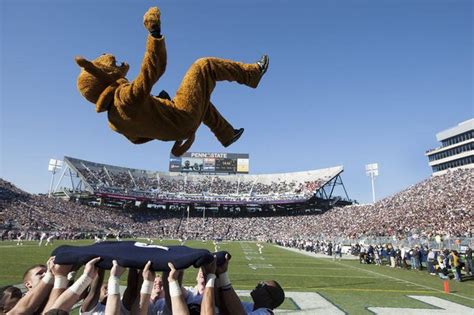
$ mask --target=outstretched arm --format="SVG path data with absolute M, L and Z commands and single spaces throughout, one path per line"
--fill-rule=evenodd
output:
M 155 272 L 150 270 L 151 265 L 151 261 L 148 261 L 144 268 L 142 272 L 143 277 L 143 281 L 140 293 L 140 298 L 139 305 L 138 314 L 143 315 L 148 314 L 148 310 L 150 303 L 150 298 L 153 287 L 155 276 Z
M 6 314 L 33 314 L 42 304 L 46 302 L 54 283 L 54 276 L 51 271 L 54 264 L 54 257 L 50 257 L 47 262 L 48 270 L 36 287 L 34 288 L 30 292 L 20 299 L 13 309 L 12 309 Z
M 100 256 L 91 260 L 85 265 L 84 269 L 83 274 L 80 278 L 76 280 L 73 285 L 63 292 L 56 300 L 50 309 L 60 309 L 65 311 L 70 312 L 73 306 L 80 298 L 82 294 L 85 290 L 90 284 L 94 278 L 98 276 L 98 268 L 94 265 L 100 261 Z
M 108 282 L 108 294 L 106 306 L 105 311 L 105 315 L 116 315 L 120 314 L 121 307 L 120 294 L 120 278 L 125 270 L 125 268 L 119 265 L 116 260 L 113 260 L 113 266 L 110 272 L 110 276 Z
M 69 283 L 67 276 L 69 272 L 73 266 L 71 265 L 63 265 L 53 264 L 55 265 L 50 269 L 54 276 L 54 286 L 51 292 L 47 303 L 43 310 L 43 314 L 44 313 L 51 309 L 51 308 L 55 302 L 62 294 L 67 288 Z
M 206 284 L 203 295 L 202 299 L 200 312 L 204 315 L 215 315 L 215 293 L 214 288 L 216 276 L 216 258 L 212 262 L 202 267 L 201 267 L 206 278 Z
M 92 310 L 97 304 L 99 300 L 100 295 L 100 291 L 103 283 L 105 271 L 104 269 L 99 269 L 98 272 L 98 277 L 94 278 L 90 286 L 90 289 L 88 294 L 84 300 L 80 308 L 81 312 L 88 312 Z
M 246 314 L 244 309 L 238 296 L 234 290 L 231 284 L 227 274 L 228 266 L 230 257 L 227 253 L 225 256 L 225 262 L 222 266 L 218 266 L 216 271 L 218 278 L 220 291 L 218 296 L 220 300 L 219 306 L 221 314 L 233 314 L 242 315 Z
M 189 315 L 189 311 L 182 293 L 181 285 L 178 279 L 182 271 L 176 270 L 173 264 L 170 261 L 168 264 L 170 271 L 167 278 L 169 287 L 166 289 L 168 290 L 171 302 L 171 308 L 172 314 L 176 314 Z
M 167 60 L 166 50 L 164 37 L 161 34 L 161 27 L 160 12 L 157 7 L 152 7 L 144 14 L 144 25 L 150 33 L 147 38 L 146 51 L 144 56 L 139 74 L 131 84 L 129 93 L 126 93 L 132 98 L 129 102 L 133 103 L 150 95 L 153 86 L 163 74 L 165 72 Z

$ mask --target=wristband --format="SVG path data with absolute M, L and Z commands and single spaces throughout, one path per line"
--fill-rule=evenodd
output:
M 70 286 L 68 290 L 72 291 L 73 293 L 77 295 L 81 295 L 84 291 L 90 284 L 92 282 L 92 278 L 85 274 L 83 274 Z
M 172 281 L 174 282 L 169 282 L 169 289 L 170 297 L 176 297 L 182 295 L 182 291 L 180 286 L 178 282 L 179 281 Z
M 67 288 L 69 280 L 68 280 L 66 276 L 61 276 L 57 275 L 59 276 L 55 276 L 54 281 L 54 289 L 63 289 Z
M 230 279 L 229 278 L 227 272 L 223 272 L 225 273 L 220 274 L 218 278 L 217 285 L 215 286 L 220 287 L 226 287 L 231 285 Z
M 45 283 L 48 284 L 53 284 L 54 280 L 54 275 L 49 271 L 47 271 L 44 275 L 41 280 Z
M 142 294 L 146 294 L 151 295 L 152 289 L 153 289 L 154 281 L 144 280 L 142 284 L 141 290 L 140 293 Z
M 205 287 L 209 287 L 214 288 L 215 284 L 216 276 L 215 274 L 208 274 L 206 277 L 207 280 L 206 283 Z
M 119 294 L 120 294 L 120 286 L 119 281 L 120 283 L 120 278 L 116 276 L 110 276 L 108 282 L 108 295 Z
M 67 278 L 68 281 L 74 281 L 76 275 L 76 271 L 72 271 L 68 273 Z

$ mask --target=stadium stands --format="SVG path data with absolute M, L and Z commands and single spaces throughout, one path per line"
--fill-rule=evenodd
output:
M 175 238 L 189 238 L 247 240 L 287 239 L 292 238 L 305 239 L 322 237 L 326 239 L 336 237 L 353 239 L 374 236 L 392 237 L 402 239 L 407 237 L 432 238 L 436 235 L 455 237 L 472 237 L 474 217 L 474 169 L 452 171 L 442 176 L 432 177 L 372 205 L 356 205 L 332 209 L 322 214 L 312 215 L 283 215 L 278 212 L 263 213 L 255 212 L 219 212 L 209 211 L 205 219 L 195 213 L 187 217 L 185 208 L 155 209 L 110 209 L 103 207 L 92 207 L 70 202 L 25 193 L 6 181 L 0 180 L 1 206 L 5 221 L 4 230 L 10 230 L 11 234 L 30 231 L 30 238 L 44 230 L 57 231 L 67 235 L 78 232 L 105 233 L 129 233 L 137 236 Z M 168 177 L 159 183 L 171 194 L 184 192 L 185 188 L 192 192 L 203 184 L 211 190 L 220 187 L 222 195 L 228 189 L 226 185 L 219 184 L 213 187 L 212 177 L 205 181 L 188 181 L 184 187 L 184 178 L 178 176 Z M 270 184 L 271 180 L 267 178 L 262 184 Z M 271 189 L 279 189 L 277 184 Z
M 180 201 L 208 201 L 251 202 L 265 202 L 272 201 L 287 202 L 304 201 L 310 199 L 322 187 L 343 171 L 341 166 L 311 171 L 276 174 L 246 175 L 216 175 L 169 173 L 139 170 L 91 162 L 70 157 L 65 157 L 64 162 L 79 174 L 78 175 L 95 194 L 100 195 L 114 194 L 132 197 L 148 198 L 157 200 Z

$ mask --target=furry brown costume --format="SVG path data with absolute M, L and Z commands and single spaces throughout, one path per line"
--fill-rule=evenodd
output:
M 76 62 L 82 69 L 77 81 L 77 86 L 81 94 L 89 101 L 95 104 L 97 113 L 107 111 L 110 128 L 128 138 L 132 143 L 139 144 L 153 140 L 176 141 L 171 152 L 176 156 L 180 156 L 188 150 L 194 141 L 195 133 L 202 122 L 207 125 L 224 146 L 228 146 L 239 138 L 244 129 L 236 130 L 222 116 L 210 101 L 211 94 L 217 81 L 234 81 L 255 88 L 258 84 L 268 65 L 268 57 L 265 66 L 259 63 L 247 64 L 216 58 L 199 58 L 188 70 L 175 96 L 172 100 L 157 97 L 150 94 L 153 86 L 165 71 L 167 58 L 164 38 L 161 34 L 159 9 L 155 7 L 148 10 L 144 17 L 144 25 L 151 32 L 147 39 L 146 50 L 139 75 L 130 83 L 125 77 L 129 68 L 128 64 L 117 65 L 115 57 L 109 54 L 103 54 L 91 62 L 81 57 L 76 57 Z

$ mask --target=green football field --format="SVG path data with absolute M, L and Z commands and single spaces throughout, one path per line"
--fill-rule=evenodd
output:
M 222 242 L 218 250 L 228 250 L 232 255 L 229 270 L 229 275 L 235 289 L 252 290 L 259 281 L 273 279 L 278 281 L 287 293 L 287 299 L 280 309 L 299 312 L 306 310 L 305 314 L 332 313 L 329 311 L 323 312 L 318 301 L 323 300 L 334 311 L 351 314 L 373 314 L 376 307 L 393 308 L 394 314 L 403 312 L 396 311 L 396 308 L 415 308 L 422 312 L 436 312 L 439 307 L 408 296 L 429 296 L 436 297 L 462 305 L 474 308 L 474 279 L 459 283 L 449 280 L 450 294 L 443 293 L 443 281 L 437 277 L 429 275 L 426 271 L 416 271 L 393 269 L 385 266 L 361 265 L 358 261 L 350 260 L 335 261 L 327 258 L 317 258 L 290 251 L 269 244 L 265 244 L 261 255 L 255 243 L 249 242 Z M 77 245 L 90 245 L 92 241 L 56 241 L 52 247 L 38 246 L 36 242 L 24 242 L 24 246 L 16 246 L 16 242 L 0 242 L 0 285 L 20 284 L 23 271 L 33 264 L 46 262 L 53 248 L 62 244 Z M 199 248 L 206 248 L 214 252 L 214 247 L 211 242 L 189 241 L 184 245 Z M 192 268 L 185 272 L 185 285 L 194 285 L 196 270 Z M 164 245 L 178 245 L 177 241 L 156 241 L 155 244 Z M 465 309 L 469 313 L 474 314 L 474 310 Z M 301 301 L 311 304 L 305 306 Z M 126 279 L 125 274 L 121 279 Z

